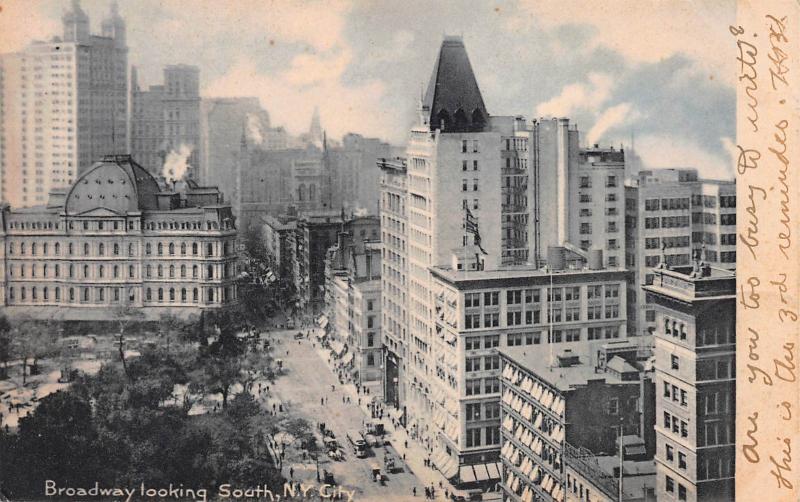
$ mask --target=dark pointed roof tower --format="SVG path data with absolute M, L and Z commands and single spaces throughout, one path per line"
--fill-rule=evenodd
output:
M 430 130 L 441 129 L 445 132 L 482 132 L 486 126 L 489 116 L 469 60 L 462 38 L 453 36 L 446 36 L 443 41 L 423 103 L 423 109 L 429 117 Z

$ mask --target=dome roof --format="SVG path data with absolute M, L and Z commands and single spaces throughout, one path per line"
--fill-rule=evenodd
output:
M 76 180 L 67 194 L 64 207 L 66 214 L 78 215 L 87 213 L 97 209 L 105 209 L 117 214 L 122 214 L 157 208 L 157 194 L 160 190 L 157 182 L 152 175 L 126 155 L 105 156 L 101 162 L 96 163 Z

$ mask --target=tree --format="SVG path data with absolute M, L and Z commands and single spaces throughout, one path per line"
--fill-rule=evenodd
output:
M 119 328 L 117 337 L 118 353 L 125 373 L 130 380 L 124 349 L 126 331 L 133 322 L 144 320 L 144 315 L 141 310 L 129 305 L 120 305 L 114 309 L 114 318 L 118 321 Z
M 8 377 L 8 364 L 13 357 L 14 354 L 11 333 L 11 326 L 5 315 L 0 315 L 0 360 L 3 364 L 2 372 L 0 370 L 0 379 L 4 379 Z

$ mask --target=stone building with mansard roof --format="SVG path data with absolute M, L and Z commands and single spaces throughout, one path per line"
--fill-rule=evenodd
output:
M 6 206 L 0 208 L 0 301 L 7 315 L 66 320 L 103 320 L 112 317 L 114 307 L 127 306 L 142 309 L 148 318 L 157 318 L 162 312 L 183 316 L 209 309 L 219 309 L 236 301 L 236 224 L 229 205 L 222 204 L 222 196 L 216 187 L 201 187 L 190 181 L 164 186 L 127 155 L 111 155 L 96 163 L 65 190 L 51 192 L 47 205 L 17 209 Z

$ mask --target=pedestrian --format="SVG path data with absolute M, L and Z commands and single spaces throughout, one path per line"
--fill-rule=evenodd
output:
M 342 402 L 345 403 L 346 401 L 344 394 L 342 397 Z
M 289 472 L 290 475 L 290 479 L 294 479 L 293 478 L 294 471 L 292 467 L 290 467 Z
M 412 493 L 415 498 L 416 496 L 416 487 L 413 487 L 412 489 Z
M 408 442 L 406 439 L 404 442 L 404 446 L 407 450 L 408 448 Z
M 431 498 L 434 499 L 435 497 L 435 489 L 433 485 L 433 483 L 431 483 L 430 491 L 431 495 Z
M 424 489 L 425 495 L 425 499 L 428 500 L 430 499 L 430 491 L 426 486 Z
M 359 396 L 358 400 L 358 404 L 360 407 L 361 403 L 361 399 Z
M 443 487 L 443 484 L 441 480 L 440 479 L 439 484 L 440 489 L 444 488 Z
M 445 490 L 445 499 L 448 500 L 449 500 L 449 492 L 446 488 Z
M 406 453 L 404 452 L 402 456 L 404 463 L 406 460 Z
M 324 397 L 321 397 L 320 399 L 320 403 L 323 407 L 324 405 Z

